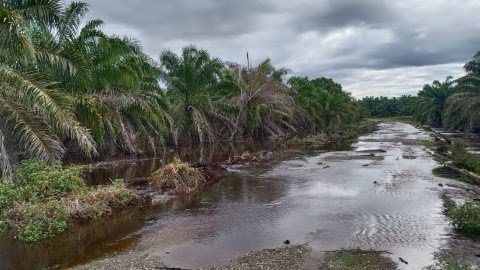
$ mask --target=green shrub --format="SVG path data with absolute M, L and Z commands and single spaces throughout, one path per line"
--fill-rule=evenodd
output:
M 63 168 L 59 163 L 49 167 L 45 162 L 28 160 L 21 163 L 16 174 L 19 184 L 15 185 L 0 181 L 0 232 L 9 229 L 13 229 L 20 239 L 27 242 L 36 242 L 62 234 L 68 227 L 69 221 L 78 220 L 88 220 L 100 217 L 137 202 L 137 195 L 131 190 L 127 188 L 123 180 L 114 180 L 110 186 L 87 187 L 78 168 L 72 167 Z
M 19 187 L 19 192 L 24 199 L 28 201 L 32 201 L 36 200 L 43 201 L 49 198 L 56 197 L 56 198 L 65 196 L 70 193 L 81 192 L 86 188 L 85 182 L 83 181 L 82 174 L 79 168 L 73 167 L 63 168 L 59 163 L 49 167 L 45 162 L 28 160 L 21 163 L 18 168 L 16 174 L 21 183 Z
M 6 221 L 2 220 L 0 220 L 0 233 L 3 232 L 7 231 L 8 229 L 8 225 Z
M 480 161 L 476 156 L 471 153 L 469 153 L 465 147 L 459 140 L 455 140 L 451 148 L 451 150 L 453 158 L 453 162 L 455 166 L 462 168 L 480 175 Z
M 443 201 L 443 203 L 444 213 L 449 216 L 452 210 L 454 210 L 457 206 L 454 200 L 445 193 L 442 193 L 441 197 Z
M 5 213 L 6 223 L 17 231 L 18 237 L 22 240 L 28 242 L 35 242 L 56 236 L 61 234 L 68 228 L 69 215 L 66 207 L 63 203 L 53 200 L 42 204 L 34 203 L 21 203 L 16 205 Z
M 452 221 L 452 224 L 460 231 L 466 235 L 475 239 L 480 239 L 480 207 L 472 203 L 468 202 L 460 206 L 454 208 L 449 211 L 449 215 Z
M 0 178 L 0 213 L 13 206 L 13 205 L 18 199 L 18 193 L 15 189 L 15 186 L 12 184 L 7 182 L 3 182 Z

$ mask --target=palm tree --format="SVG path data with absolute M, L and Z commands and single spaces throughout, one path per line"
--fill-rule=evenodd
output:
M 420 114 L 420 118 L 422 122 L 432 125 L 436 127 L 441 127 L 443 123 L 442 115 L 446 102 L 450 95 L 454 94 L 455 88 L 455 81 L 452 81 L 452 77 L 448 76 L 444 82 L 434 81 L 431 85 L 427 84 L 423 88 L 418 94 L 419 98 L 419 105 L 421 109 Z
M 59 1 L 0 1 L 0 8 L 0 66 L 0 126 L 0 167 L 3 178 L 11 179 L 16 152 L 23 151 L 29 156 L 52 162 L 61 158 L 65 150 L 61 141 L 66 138 L 73 140 L 87 156 L 96 154 L 95 144 L 88 130 L 76 120 L 70 98 L 63 95 L 58 86 L 49 79 L 50 75 L 46 67 L 54 67 L 71 73 L 75 72 L 74 65 L 57 53 L 50 47 L 37 45 L 32 34 L 31 27 L 37 23 L 52 27 L 62 15 L 63 11 Z
M 464 68 L 467 73 L 465 76 L 457 80 L 458 84 L 457 89 L 459 90 L 447 100 L 447 105 L 444 112 L 445 126 L 452 130 L 459 130 L 469 132 L 480 132 L 480 56 L 480 52 L 477 52 L 472 61 L 465 64 Z
M 166 107 L 165 99 L 157 81 L 160 75 L 160 70 L 156 62 L 143 53 L 140 45 L 135 39 L 106 36 L 99 28 L 104 24 L 100 19 L 89 21 L 80 29 L 80 22 L 88 10 L 88 5 L 84 3 L 70 3 L 59 18 L 54 31 L 41 24 L 36 27 L 34 33 L 36 42 L 40 44 L 46 44 L 56 49 L 58 54 L 65 54 L 71 62 L 75 63 L 78 71 L 75 75 L 51 69 L 53 79 L 59 83 L 72 99 L 76 116 L 91 132 L 98 145 L 109 150 L 120 150 L 127 153 L 137 153 L 139 149 L 138 142 L 140 138 L 154 153 L 159 144 L 163 144 L 163 138 L 166 132 Z
M 217 101 L 218 97 L 216 94 L 223 66 L 222 62 L 217 58 L 211 58 L 207 51 L 198 49 L 193 46 L 188 46 L 182 49 L 181 55 L 177 55 L 172 52 L 167 50 L 161 54 L 160 59 L 162 67 L 162 78 L 167 86 L 167 94 L 172 104 L 171 112 L 174 124 L 172 128 L 173 138 L 176 145 L 179 143 L 178 139 L 182 138 L 186 141 L 191 142 L 198 141 L 202 142 L 212 141 L 216 139 L 214 127 L 216 124 L 225 125 L 229 125 L 230 119 L 217 110 Z
M 233 117 L 234 127 L 229 140 L 248 138 L 262 139 L 283 136 L 296 131 L 298 124 L 300 124 L 299 110 L 294 100 L 288 93 L 288 89 L 282 80 L 283 76 L 289 71 L 283 68 L 275 69 L 271 63 L 270 59 L 266 59 L 254 68 L 243 67 L 237 64 L 230 64 L 222 82 L 222 90 L 226 100 L 225 104 L 230 104 Z
M 311 79 L 294 77 L 289 80 L 292 94 L 297 102 L 306 112 L 316 125 L 316 131 L 327 132 L 335 132 L 341 129 L 342 125 L 346 124 L 359 117 L 359 111 L 351 96 L 342 90 L 341 86 L 330 79 L 323 78 Z

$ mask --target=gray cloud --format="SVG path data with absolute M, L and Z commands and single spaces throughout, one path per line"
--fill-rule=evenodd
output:
M 412 0 L 398 1 L 376 0 L 298 0 L 294 1 L 268 0 L 261 1 L 251 0 L 141 0 L 86 0 L 92 5 L 88 18 L 101 18 L 106 21 L 105 31 L 114 34 L 125 34 L 138 38 L 148 53 L 156 58 L 161 51 L 168 49 L 179 52 L 184 45 L 193 44 L 208 49 L 212 54 L 226 60 L 244 63 L 246 50 L 257 62 L 269 56 L 276 65 L 288 67 L 294 71 L 294 75 L 328 76 L 342 83 L 346 89 L 358 97 L 377 93 L 391 96 L 414 92 L 434 79 L 442 79 L 448 75 L 458 76 L 462 74 L 461 66 L 480 49 L 480 22 L 477 18 L 480 2 L 475 0 Z

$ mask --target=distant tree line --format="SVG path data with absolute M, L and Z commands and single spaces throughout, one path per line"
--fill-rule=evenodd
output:
M 383 118 L 387 117 L 410 116 L 415 115 L 417 108 L 418 97 L 409 95 L 404 95 L 400 97 L 394 97 L 390 98 L 382 96 L 378 97 L 369 96 L 365 97 L 358 101 L 358 102 L 368 113 L 371 117 Z
M 431 84 L 426 85 L 418 92 L 417 96 L 402 96 L 397 98 L 377 97 L 365 97 L 357 102 L 370 116 L 379 117 L 413 116 L 423 124 L 434 126 L 456 131 L 480 133 L 480 50 L 472 59 L 464 65 L 465 75 L 457 79 L 448 77 L 442 82 L 436 80 Z

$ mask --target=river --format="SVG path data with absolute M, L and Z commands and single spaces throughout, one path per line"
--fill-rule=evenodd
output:
M 130 265 L 163 265 L 190 269 L 223 265 L 232 259 L 250 251 L 282 246 L 286 238 L 293 244 L 307 243 L 316 251 L 336 250 L 343 248 L 353 248 L 387 250 L 394 261 L 401 257 L 408 261 L 408 265 L 399 263 L 402 269 L 420 269 L 432 262 L 434 252 L 444 245 L 451 236 L 452 227 L 442 213 L 442 202 L 439 195 L 443 188 L 437 185 L 451 180 L 435 177 L 431 170 L 438 165 L 428 153 L 421 141 L 431 139 L 428 134 L 408 124 L 393 122 L 380 124 L 377 130 L 358 139 L 349 150 L 311 153 L 263 164 L 229 167 L 229 173 L 222 181 L 207 188 L 198 195 L 172 201 L 167 205 L 130 210 L 107 219 L 77 226 L 64 236 L 37 246 L 25 245 L 8 236 L 0 237 L 0 264 L 4 269 L 63 268 L 76 265 L 88 269 L 96 267 L 107 269 L 116 266 L 120 269 Z

